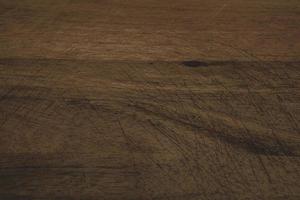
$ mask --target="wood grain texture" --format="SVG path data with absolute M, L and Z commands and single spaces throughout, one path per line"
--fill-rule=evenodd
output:
M 176 200 L 227 199 L 290 199 L 295 200 L 300 198 L 300 122 L 300 2 L 295 0 L 263 0 L 259 1 L 223 0 L 204 1 L 188 0 L 159 1 L 155 0 L 132 1 L 110 0 L 22 0 L 0 0 L 0 200 L 76 199 L 85 200 L 111 199 L 146 200 L 151 199 Z

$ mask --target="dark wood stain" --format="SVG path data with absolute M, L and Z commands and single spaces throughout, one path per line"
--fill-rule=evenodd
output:
M 182 62 L 183 65 L 189 67 L 206 67 L 210 65 L 206 62 L 201 61 L 197 61 L 193 60 L 195 61 L 186 61 Z

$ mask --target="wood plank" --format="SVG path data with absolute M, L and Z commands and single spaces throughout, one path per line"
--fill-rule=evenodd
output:
M 17 1 L 0 0 L 0 199 L 96 199 L 194 199 L 300 199 L 300 173 L 299 169 L 300 141 L 299 131 L 300 111 L 300 11 L 299 1 L 268 0 L 258 1 L 224 0 L 202 1 L 190 0 L 160 1 L 152 0 L 136 1 L 102 0 L 50 1 L 31 0 Z

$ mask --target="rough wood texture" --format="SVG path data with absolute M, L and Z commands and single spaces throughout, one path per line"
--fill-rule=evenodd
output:
M 114 199 L 142 200 L 153 199 L 173 200 L 230 199 L 300 199 L 300 194 L 300 60 L 300 4 L 298 0 L 228 0 L 167 0 L 163 1 L 153 0 L 71 0 L 0 0 L 0 200 L 77 199 L 83 200 Z

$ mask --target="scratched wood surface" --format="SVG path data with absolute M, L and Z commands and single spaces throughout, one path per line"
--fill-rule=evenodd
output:
M 229 199 L 300 199 L 300 36 L 300 4 L 298 0 L 164 0 L 121 0 L 0 0 L 0 200 L 76 199 L 85 200 L 112 199 L 144 200 L 152 199 L 175 200 Z

